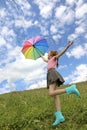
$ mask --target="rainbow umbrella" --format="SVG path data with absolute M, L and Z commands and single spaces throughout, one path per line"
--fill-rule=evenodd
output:
M 46 39 L 42 38 L 44 37 L 37 36 L 35 37 L 25 41 L 24 44 L 23 48 L 22 49 L 22 53 L 24 54 L 25 58 L 30 59 L 34 59 L 35 60 L 40 57 L 40 54 L 43 54 L 41 55 L 45 54 L 45 53 L 48 49 L 48 45 Z

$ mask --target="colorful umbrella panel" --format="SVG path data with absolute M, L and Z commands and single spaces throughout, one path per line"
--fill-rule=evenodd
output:
M 46 51 L 47 53 L 48 48 L 48 44 L 46 40 L 47 39 L 45 39 L 41 37 L 37 36 L 38 37 L 35 37 L 25 41 L 24 45 L 22 49 L 22 53 L 24 54 L 25 58 L 30 59 L 34 59 L 35 60 L 40 57 L 40 54 L 44 55 L 45 53 Z

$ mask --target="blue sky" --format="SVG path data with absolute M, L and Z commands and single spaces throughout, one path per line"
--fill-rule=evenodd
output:
M 58 71 L 61 73 L 65 80 L 65 84 L 70 83 L 74 83 L 83 81 L 87 81 L 87 1 L 85 0 L 31 0 L 0 0 L 0 94 L 1 94 L 13 91 L 20 91 L 38 88 L 46 87 L 46 74 L 47 70 L 46 68 L 47 64 L 43 62 L 41 58 L 37 59 L 36 61 L 27 59 L 26 60 L 21 52 L 21 51 L 24 41 L 32 37 L 37 36 L 42 36 L 46 38 L 48 42 L 49 48 L 49 50 L 57 50 L 60 52 L 66 45 L 68 41 L 73 40 L 74 40 L 74 44 L 68 50 L 60 59 L 59 62 L 59 66 Z M 45 57 L 47 57 L 47 53 L 46 52 Z

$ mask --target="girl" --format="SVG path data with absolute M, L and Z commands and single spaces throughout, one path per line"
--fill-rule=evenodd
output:
M 55 69 L 57 66 L 58 68 L 58 61 L 59 59 L 67 50 L 73 43 L 74 42 L 69 42 L 66 47 L 62 50 L 63 51 L 59 53 L 56 51 L 50 51 L 48 54 L 48 59 L 45 59 L 45 57 L 42 57 L 44 56 L 40 54 L 43 60 L 48 63 L 47 68 L 48 68 L 47 77 L 47 85 L 48 91 L 50 96 L 53 97 L 55 102 L 57 112 L 56 110 L 55 115 L 56 118 L 55 121 L 52 125 L 53 126 L 55 126 L 62 122 L 66 121 L 65 120 L 64 116 L 62 114 L 61 109 L 60 100 L 58 95 L 66 93 L 69 94 L 74 94 L 78 96 L 79 97 L 80 97 L 80 93 L 76 87 L 76 85 L 72 85 L 69 87 L 62 89 L 57 89 L 57 85 L 58 87 L 64 83 L 64 79 L 63 78 Z

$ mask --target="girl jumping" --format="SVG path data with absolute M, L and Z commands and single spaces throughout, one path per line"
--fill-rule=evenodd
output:
M 57 89 L 57 87 L 58 87 L 64 83 L 64 80 L 60 73 L 56 71 L 56 67 L 58 67 L 58 61 L 59 59 L 67 50 L 73 43 L 74 42 L 69 42 L 65 48 L 59 53 L 56 51 L 50 51 L 48 54 L 48 59 L 47 59 L 42 55 L 40 54 L 43 60 L 44 61 L 48 63 L 47 68 L 48 69 L 47 76 L 47 85 L 48 91 L 50 96 L 53 97 L 55 102 L 56 108 L 55 116 L 56 118 L 53 124 L 51 125 L 54 126 L 55 126 L 59 124 L 60 123 L 65 121 L 65 119 L 61 111 L 61 108 L 59 96 L 61 94 L 67 93 L 68 94 L 74 94 L 78 96 L 79 97 L 80 97 L 80 93 L 78 89 L 77 90 L 76 85 L 72 85 L 69 87 L 62 89 Z

